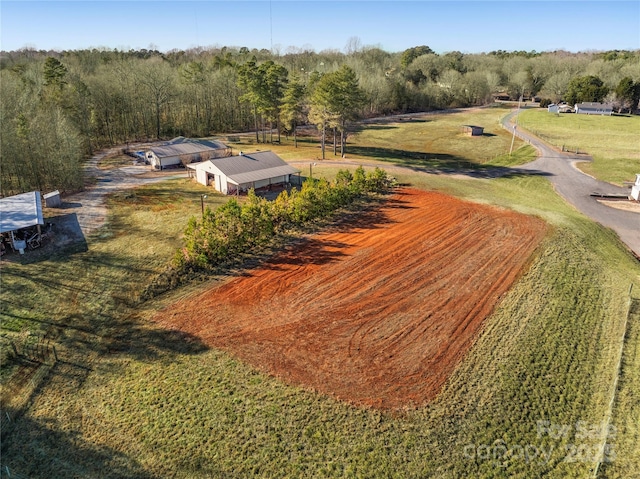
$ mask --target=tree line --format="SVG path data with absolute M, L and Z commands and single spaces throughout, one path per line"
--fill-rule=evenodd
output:
M 620 112 L 636 109 L 640 92 L 640 51 L 582 52 L 514 52 L 500 51 L 478 54 L 451 52 L 438 54 L 423 44 L 394 54 L 375 47 L 362 47 L 356 42 L 348 52 L 289 49 L 284 53 L 242 48 L 200 48 L 163 53 L 155 50 L 126 51 L 103 49 L 64 51 L 38 51 L 31 49 L 0 53 L 0 153 L 2 162 L 0 192 L 4 196 L 33 189 L 70 191 L 82 187 L 81 161 L 97 149 L 132 142 L 182 136 L 195 137 L 242 131 L 255 131 L 257 142 L 279 142 L 281 134 L 292 135 L 295 143 L 297 126 L 310 123 L 317 126 L 324 156 L 326 135 L 334 135 L 334 154 L 343 154 L 352 122 L 358 118 L 488 104 L 499 91 L 513 99 L 538 97 L 551 101 L 612 101 Z

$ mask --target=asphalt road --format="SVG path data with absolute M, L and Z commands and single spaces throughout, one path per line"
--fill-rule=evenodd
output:
M 561 152 L 518 126 L 516 130 L 516 136 L 528 142 L 538 150 L 539 156 L 537 160 L 517 168 L 521 170 L 535 171 L 547 175 L 557 193 L 578 210 L 595 221 L 615 231 L 623 242 L 640 258 L 640 214 L 608 207 L 598 202 L 591 194 L 629 194 L 629 189 L 616 186 L 609 183 L 597 180 L 579 170 L 574 163 L 578 161 L 590 161 L 590 157 Z M 502 123 L 507 130 L 513 131 L 512 121 L 519 112 L 515 111 L 504 118 Z

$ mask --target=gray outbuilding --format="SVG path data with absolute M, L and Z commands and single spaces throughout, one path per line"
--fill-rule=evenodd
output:
M 195 164 L 187 165 L 191 176 L 195 176 L 197 182 L 204 185 L 213 187 L 218 191 L 224 194 L 234 194 L 251 189 L 259 190 L 287 184 L 291 181 L 291 175 L 299 173 L 299 170 L 289 165 L 271 150 L 251 153 L 241 153 L 235 156 L 213 159 Z
M 196 139 L 191 139 L 182 137 L 178 137 L 161 145 L 152 147 L 145 152 L 145 161 L 150 164 L 156 169 L 163 169 L 192 163 L 205 161 L 210 159 L 223 157 L 231 155 L 231 149 L 221 142 L 216 140 Z
M 597 102 L 585 102 L 576 104 L 574 109 L 577 114 L 598 115 L 604 115 L 611 116 L 613 111 L 612 106 Z

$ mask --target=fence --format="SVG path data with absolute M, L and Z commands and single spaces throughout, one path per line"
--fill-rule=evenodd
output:
M 560 149 L 563 152 L 573 153 L 577 155 L 580 154 L 588 154 L 581 150 L 579 146 L 564 144 L 559 143 L 556 139 L 552 138 L 545 134 L 529 126 L 525 123 L 519 122 L 517 126 L 521 127 L 533 135 L 550 145 Z M 513 125 L 502 123 L 503 128 L 511 132 L 512 132 Z M 514 135 L 526 141 L 527 141 L 517 130 Z
M 27 477 L 19 474 L 12 470 L 11 471 L 8 466 L 4 465 L 0 467 L 0 479 L 28 479 Z
M 8 343 L 16 356 L 16 360 L 22 362 L 21 369 L 11 378 L 3 389 L 3 408 L 0 419 L 0 439 L 3 443 L 6 438 L 12 431 L 17 420 L 23 415 L 41 384 L 48 375 L 58 360 L 58 356 L 55 346 L 43 336 L 39 336 L 36 341 L 26 341 L 21 344 L 17 344 L 12 341 Z M 7 475 L 3 477 L 15 477 Z

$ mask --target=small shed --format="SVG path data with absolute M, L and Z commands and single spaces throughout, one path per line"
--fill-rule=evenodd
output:
M 46 208 L 59 208 L 61 205 L 61 200 L 59 190 L 54 191 L 43 195 L 44 202 Z
M 551 103 L 553 104 L 548 105 L 547 110 L 548 108 L 548 112 L 557 114 L 558 113 L 560 112 L 560 108 L 559 105 L 555 104 Z
M 470 136 L 482 136 L 484 132 L 484 128 L 480 126 L 470 125 L 464 125 L 463 128 L 464 133 L 468 134 Z

